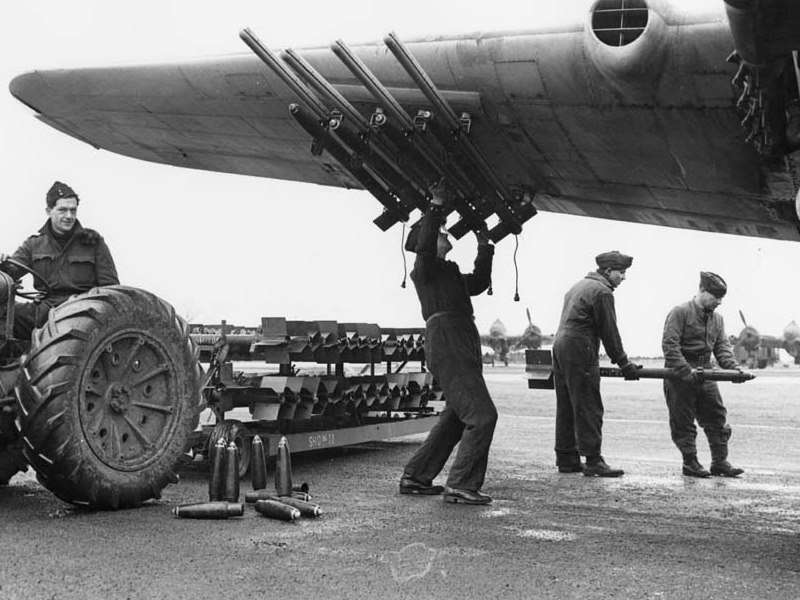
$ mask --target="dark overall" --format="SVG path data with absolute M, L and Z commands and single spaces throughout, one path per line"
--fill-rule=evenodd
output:
M 600 392 L 600 378 L 598 358 L 601 340 L 610 359 L 617 364 L 625 364 L 627 360 L 617 327 L 612 285 L 602 274 L 591 272 L 566 293 L 560 322 L 553 346 L 554 381 L 556 394 L 556 423 L 555 442 L 556 462 L 557 466 L 572 466 L 580 463 L 580 455 L 593 458 L 601 455 L 603 417 L 604 409 Z
M 439 226 L 445 219 L 440 207 L 432 206 L 424 217 L 419 237 L 415 267 L 411 274 L 426 321 L 425 351 L 429 369 L 444 392 L 446 406 L 423 444 L 404 468 L 404 476 L 429 485 L 440 472 L 457 444 L 459 449 L 450 469 L 446 484 L 452 488 L 479 491 L 484 483 L 490 447 L 497 419 L 497 412 L 482 375 L 482 363 L 479 334 L 473 320 L 470 296 L 479 294 L 489 287 L 494 247 L 489 245 L 479 246 L 473 274 L 461 274 L 457 264 L 436 257 L 436 244 Z
M 728 453 L 728 441 L 731 435 L 731 430 L 726 421 L 727 414 L 716 381 L 693 382 L 680 379 L 664 379 L 664 392 L 668 408 L 671 437 L 683 455 L 696 455 L 696 421 L 704 431 L 708 441 L 714 464 L 726 460 Z M 662 342 L 666 367 L 674 369 L 681 375 L 687 374 L 695 367 L 711 368 L 711 355 L 715 356 L 720 367 L 726 369 L 738 368 L 730 343 L 725 333 L 722 317 L 716 313 L 706 311 L 692 300 L 673 308 L 666 318 Z
M 65 236 L 56 235 L 48 221 L 38 232 L 25 240 L 11 258 L 33 269 L 50 285 L 50 295 L 41 302 L 16 303 L 15 310 L 14 336 L 18 339 L 29 339 L 34 328 L 39 327 L 46 322 L 50 308 L 57 306 L 73 295 L 85 292 L 95 287 L 119 284 L 116 269 L 108 247 L 100 234 L 93 230 L 83 228 L 77 220 L 71 233 Z M 7 263 L 2 269 L 14 278 L 22 277 L 25 273 Z M 34 288 L 44 292 L 45 286 L 38 280 L 34 278 Z M 6 311 L 4 302 L 0 311 Z

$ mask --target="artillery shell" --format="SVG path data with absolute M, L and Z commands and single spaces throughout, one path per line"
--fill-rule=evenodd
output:
M 304 501 L 308 501 L 312 498 L 311 497 L 308 493 L 294 491 L 288 497 L 294 498 L 297 499 Z
M 310 517 L 316 517 L 321 515 L 323 511 L 319 505 L 291 497 L 277 497 L 279 498 L 272 498 L 277 501 L 297 509 L 300 511 L 301 516 Z
M 232 502 L 238 502 L 240 494 L 238 459 L 238 450 L 234 442 L 230 442 L 226 450 L 225 475 L 225 482 L 223 499 Z
M 256 490 L 245 493 L 245 503 L 254 503 L 260 500 L 265 500 L 270 499 L 275 497 L 275 493 L 270 490 L 263 489 L 259 490 Z
M 255 504 L 255 510 L 266 517 L 282 520 L 292 521 L 300 517 L 301 513 L 298 509 L 278 501 L 269 499 L 257 500 Z
M 223 499 L 224 485 L 225 446 L 224 440 L 220 439 L 210 450 L 210 458 L 209 493 L 209 501 L 219 501 Z
M 295 492 L 301 492 L 307 494 L 309 493 L 309 484 L 305 482 L 301 483 L 301 484 L 292 486 L 292 491 Z
M 267 473 L 265 447 L 259 435 L 255 435 L 252 440 L 251 463 L 252 485 L 254 490 L 266 489 L 266 479 Z
M 215 501 L 210 502 L 179 506 L 173 509 L 173 514 L 182 518 L 209 519 L 226 519 L 230 517 L 236 517 L 243 516 L 244 512 L 244 505 L 241 503 L 230 503 L 226 501 Z
M 281 436 L 277 448 L 275 478 L 275 487 L 277 496 L 290 496 L 292 492 L 292 477 L 290 452 L 288 442 L 285 436 Z

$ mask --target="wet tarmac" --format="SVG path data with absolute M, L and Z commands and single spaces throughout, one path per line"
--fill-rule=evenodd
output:
M 690 479 L 680 474 L 680 455 L 671 443 L 660 381 L 602 381 L 606 410 L 604 454 L 608 462 L 627 471 L 619 480 L 557 474 L 553 464 L 554 393 L 528 389 L 521 367 L 487 367 L 487 380 L 500 414 L 484 491 L 495 498 L 489 507 L 446 505 L 440 498 L 400 496 L 396 491 L 400 470 L 419 443 L 420 437 L 293 457 L 294 480 L 309 482 L 313 498 L 326 512 L 319 518 L 286 523 L 266 519 L 249 509 L 244 517 L 222 521 L 194 521 L 174 518 L 171 508 L 207 498 L 207 476 L 199 464 L 183 470 L 181 483 L 167 488 L 161 500 L 136 510 L 98 513 L 80 511 L 52 497 L 29 473 L 17 475 L 1 492 L 0 599 L 247 598 L 565 598 L 799 598 L 800 590 L 800 372 L 796 368 L 760 372 L 756 380 L 740 385 L 720 384 L 733 430 L 730 460 L 747 471 L 740 479 Z M 700 433 L 700 460 L 708 467 L 709 455 Z

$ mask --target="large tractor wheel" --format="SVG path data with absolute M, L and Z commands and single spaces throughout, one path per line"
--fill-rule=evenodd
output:
M 99 509 L 131 508 L 151 498 L 159 498 L 163 487 L 178 480 L 176 469 L 198 422 L 201 401 L 200 370 L 187 325 L 166 302 L 143 290 L 122 286 L 96 288 L 51 310 L 47 324 L 33 333 L 31 352 L 24 359 L 17 391 L 19 429 L 23 439 L 25 456 L 34 468 L 41 483 L 62 500 Z

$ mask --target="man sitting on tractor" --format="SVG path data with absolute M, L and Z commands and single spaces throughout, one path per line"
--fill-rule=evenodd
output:
M 17 279 L 30 272 L 36 292 L 25 292 L 16 294 L 33 301 L 14 304 L 13 338 L 29 341 L 33 329 L 42 326 L 47 320 L 49 310 L 65 301 L 72 295 L 85 292 L 95 287 L 120 284 L 111 254 L 102 236 L 97 232 L 83 227 L 77 219 L 79 197 L 71 187 L 57 180 L 46 194 L 46 212 L 49 218 L 39 231 L 26 239 L 10 258 L 0 252 L 0 270 Z M 0 318 L 4 318 L 10 307 L 10 301 L 0 288 Z

